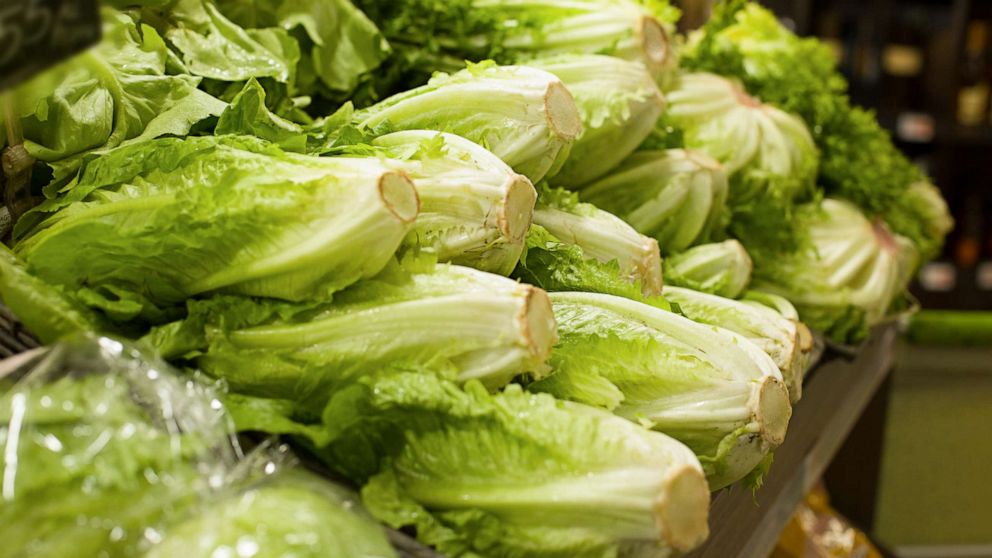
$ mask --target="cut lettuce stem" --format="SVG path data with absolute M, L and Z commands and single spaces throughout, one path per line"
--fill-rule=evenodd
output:
M 621 417 L 643 422 L 685 443 L 696 452 L 704 466 L 711 488 L 716 490 L 749 475 L 784 438 L 791 411 L 788 389 L 775 362 L 760 348 L 741 335 L 721 328 L 697 323 L 685 317 L 624 298 L 592 293 L 551 293 L 560 339 L 551 356 L 552 375 L 530 385 L 532 390 L 549 392 L 559 397 L 610 408 Z
M 453 74 L 438 74 L 426 85 L 393 96 L 354 114 L 355 123 L 370 130 L 384 125 L 393 130 L 427 129 L 448 132 L 462 136 L 487 148 L 518 172 L 535 182 L 558 171 L 568 156 L 572 143 L 582 132 L 581 118 L 572 95 L 557 77 L 539 69 L 517 66 L 498 66 L 490 62 L 471 66 L 467 69 Z
M 449 262 L 507 276 L 516 265 L 524 248 L 526 235 L 531 223 L 537 193 L 527 178 L 515 172 L 495 155 L 475 143 L 455 135 L 429 131 L 405 131 L 388 134 L 371 142 L 401 157 L 403 150 L 414 150 L 414 154 L 404 158 L 390 160 L 387 165 L 395 165 L 414 181 L 421 203 L 421 212 L 406 242 L 420 248 L 434 251 L 441 262 Z

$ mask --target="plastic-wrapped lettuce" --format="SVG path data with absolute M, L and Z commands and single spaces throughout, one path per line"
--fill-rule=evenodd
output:
M 238 136 L 159 139 L 123 147 L 85 162 L 72 189 L 65 195 L 42 204 L 18 223 L 20 238 L 14 249 L 32 274 L 62 288 L 72 296 L 117 321 L 162 322 L 177 314 L 177 305 L 192 295 L 221 290 L 294 300 L 331 293 L 383 269 L 411 227 L 420 207 L 416 191 L 408 177 L 387 167 L 377 158 L 321 158 L 287 153 L 259 139 Z
M 906 288 L 918 257 L 917 251 L 908 239 L 891 233 L 882 221 L 871 221 L 849 202 L 828 198 L 806 213 L 797 226 L 806 230 L 811 240 L 811 246 L 799 252 L 764 254 L 755 259 L 753 288 L 784 297 L 795 305 L 802 320 L 815 330 L 821 331 L 838 342 L 853 342 L 865 338 L 870 327 L 880 322 L 894 301 Z
M 801 325 L 771 308 L 680 287 L 666 286 L 663 291 L 665 299 L 677 305 L 681 313 L 695 322 L 721 327 L 741 335 L 759 347 L 770 356 L 780 371 L 790 395 L 790 401 L 794 404 L 801 398 L 803 377 L 808 353 L 813 348 L 800 330 Z
M 386 366 L 414 365 L 428 367 L 461 381 L 478 379 L 490 387 L 500 387 L 516 375 L 528 371 L 540 377 L 546 370 L 545 360 L 556 339 L 553 313 L 546 293 L 535 287 L 465 267 L 414 260 L 388 268 L 382 273 L 336 294 L 334 300 L 297 303 L 223 295 L 189 302 L 189 318 L 154 330 L 149 339 L 169 358 L 190 356 L 203 371 L 225 380 L 234 391 L 269 397 L 311 401 L 319 405 L 344 381 Z
M 38 349 L 4 361 L 0 373 L 0 445 L 6 448 L 0 460 L 3 480 L 0 503 L 0 556 L 62 557 L 67 556 L 137 556 L 157 541 L 162 524 L 197 502 L 199 495 L 212 489 L 212 483 L 221 478 L 236 459 L 228 421 L 211 391 L 196 383 L 182 379 L 161 362 L 146 358 L 134 349 L 108 338 L 77 337 L 48 349 Z
M 251 401 L 231 402 L 237 422 L 243 428 L 279 429 L 308 438 L 313 450 L 333 468 L 363 484 L 362 499 L 373 515 L 395 527 L 415 527 L 418 538 L 451 558 L 481 556 L 529 558 L 627 556 L 661 558 L 696 547 L 707 535 L 708 490 L 699 462 L 688 448 L 664 435 L 594 408 L 556 400 L 546 394 L 527 393 L 514 383 L 501 393 L 491 394 L 475 381 L 462 388 L 425 371 L 397 372 L 380 369 L 338 392 L 325 408 L 319 423 L 299 423 L 281 402 Z
M 243 477 L 165 528 L 163 539 L 144 554 L 144 558 L 210 558 L 245 555 L 257 556 L 315 558 L 331 556 L 345 558 L 396 558 L 397 554 L 390 544 L 381 525 L 376 523 L 361 504 L 358 494 L 293 465 L 293 461 L 276 454 L 269 459 L 266 451 L 259 455 L 250 455 L 234 474 Z
M 774 361 L 760 348 L 741 335 L 713 326 L 700 324 L 682 316 L 624 298 L 602 294 L 551 292 L 560 337 L 549 362 L 554 372 L 529 387 L 562 398 L 607 408 L 623 417 L 646 424 L 685 443 L 698 455 L 713 491 L 749 476 L 762 474 L 759 467 L 769 453 L 783 441 L 791 412 L 788 390 Z
M 421 203 L 421 211 L 406 241 L 410 244 L 433 251 L 441 262 L 449 262 L 503 275 L 509 274 L 518 262 L 533 215 L 536 191 L 528 179 L 516 173 L 495 155 L 473 142 L 452 134 L 423 131 L 404 131 L 380 136 L 372 141 L 372 145 L 385 148 L 386 154 L 395 158 L 384 162 L 389 167 L 404 172 L 415 184 Z
M 578 246 L 586 257 L 603 263 L 616 262 L 623 276 L 632 282 L 639 283 L 645 295 L 659 295 L 662 284 L 662 265 L 657 241 L 639 233 L 620 218 L 591 204 L 579 202 L 577 194 L 560 189 L 541 187 L 534 215 L 534 223 L 542 227 L 560 242 Z
M 582 199 L 620 217 L 641 233 L 653 237 L 658 241 L 661 252 L 666 255 L 683 251 L 720 233 L 725 225 L 725 209 L 728 192 L 727 176 L 722 167 L 716 160 L 700 152 L 680 149 L 638 151 L 630 155 L 604 177 L 584 187 L 581 191 Z
M 369 129 L 385 126 L 392 130 L 435 130 L 460 135 L 488 149 L 514 169 L 535 183 L 559 170 L 568 156 L 572 143 L 582 132 L 581 118 L 572 95 L 557 77 L 545 71 L 521 66 L 498 66 L 490 62 L 484 62 L 455 73 L 435 75 L 426 85 L 395 95 L 353 114 L 355 125 Z
M 747 251 L 737 240 L 730 239 L 722 242 L 698 245 L 680 253 L 665 258 L 663 268 L 664 277 L 667 283 L 676 286 L 684 287 L 729 298 L 736 298 L 746 289 L 751 279 L 753 263 Z
M 380 27 L 396 52 L 389 71 L 396 74 L 393 86 L 404 83 L 420 83 L 437 70 L 457 70 L 467 61 L 493 59 L 502 64 L 525 64 L 529 59 L 560 54 L 602 54 L 642 63 L 658 79 L 663 79 L 675 65 L 675 57 L 669 40 L 679 13 L 665 1 L 652 2 L 650 7 L 636 0 L 457 0 L 442 2 L 427 0 L 356 0 L 356 4 Z
M 255 556 L 325 557 L 330 548 L 341 558 L 395 558 L 382 530 L 359 508 L 355 494 L 294 467 L 289 457 L 263 448 L 243 460 L 229 417 L 213 389 L 192 377 L 184 378 L 166 364 L 131 346 L 106 337 L 79 336 L 8 359 L 0 365 L 0 444 L 6 449 L 0 457 L 0 537 L 0 557 L 104 556 L 109 558 L 235 555 L 250 548 Z
M 652 131 L 665 106 L 664 98 L 654 80 L 641 63 L 622 60 L 615 56 L 591 55 L 569 55 L 529 61 L 527 66 L 539 68 L 558 76 L 573 95 L 581 116 L 583 130 L 573 145 L 568 158 L 561 170 L 551 179 L 554 184 L 575 189 L 605 174 L 636 149 Z
M 704 73 L 689 73 L 679 77 L 673 89 L 666 94 L 669 105 L 666 120 L 682 131 L 686 147 L 703 151 L 722 163 L 730 179 L 728 203 L 733 213 L 732 229 L 735 235 L 750 242 L 768 245 L 796 245 L 787 227 L 793 213 L 793 204 L 810 200 L 815 190 L 818 160 L 818 152 L 808 129 L 801 119 L 751 97 L 738 82 L 712 74 Z

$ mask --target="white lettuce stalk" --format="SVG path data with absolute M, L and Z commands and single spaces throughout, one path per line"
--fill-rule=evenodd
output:
M 771 308 L 680 287 L 666 286 L 663 290 L 663 296 L 671 303 L 677 304 L 680 312 L 694 321 L 727 329 L 741 335 L 759 347 L 771 357 L 780 371 L 793 403 L 800 400 L 805 363 L 804 340 L 798 324 Z
M 754 288 L 785 297 L 795 305 L 803 321 L 839 341 L 855 341 L 864 337 L 870 327 L 880 322 L 895 299 L 906 287 L 919 256 L 909 239 L 891 233 L 882 221 L 871 221 L 849 202 L 827 198 L 806 214 L 798 224 L 808 232 L 812 246 L 800 252 L 765 256 L 755 262 Z
M 722 242 L 698 245 L 678 254 L 667 257 L 664 261 L 664 277 L 667 283 L 729 298 L 736 298 L 743 292 L 750 282 L 753 266 L 751 258 L 741 243 L 736 240 L 731 239 Z
M 583 199 L 622 218 L 637 230 L 658 240 L 663 255 L 680 252 L 718 232 L 722 225 L 728 189 L 727 177 L 721 165 L 714 159 L 700 152 L 678 149 L 634 152 L 604 177 L 584 187 L 581 192 Z
M 436 130 L 460 135 L 487 148 L 515 170 L 535 183 L 560 169 L 568 156 L 572 143 L 583 132 L 580 116 L 572 95 L 557 77 L 545 71 L 521 66 L 500 66 L 490 63 L 480 63 L 453 74 L 438 74 L 426 85 L 393 96 L 354 114 L 355 123 L 373 129 L 382 125 L 394 130 Z
M 760 348 L 742 336 L 714 326 L 700 324 L 672 312 L 616 296 L 590 293 L 551 293 L 560 337 L 550 360 L 554 373 L 531 385 L 531 389 L 549 392 L 559 397 L 610 408 L 620 416 L 648 424 L 688 445 L 699 457 L 713 490 L 747 477 L 783 439 L 791 413 L 789 394 L 776 363 Z
M 603 175 L 636 149 L 651 132 L 664 107 L 664 98 L 653 79 L 642 64 L 604 55 L 569 55 L 526 62 L 530 66 L 540 68 L 559 77 L 575 98 L 582 119 L 583 131 L 574 144 L 568 159 L 560 172 L 553 177 L 552 183 L 575 189 Z
M 532 219 L 536 195 L 534 187 L 526 177 L 516 173 L 495 155 L 473 142 L 452 134 L 423 131 L 405 131 L 384 135 L 371 142 L 401 156 L 403 151 L 412 151 L 412 155 L 400 160 L 387 160 L 385 164 L 403 171 L 415 184 L 421 203 L 421 211 L 407 242 L 435 251 L 439 261 L 449 262 L 503 275 L 509 275 L 519 260 Z
M 560 190 L 542 189 L 534 215 L 534 223 L 544 228 L 561 242 L 579 246 L 587 257 L 604 263 L 616 261 L 623 275 L 633 281 L 639 281 L 645 294 L 659 294 L 662 284 L 662 274 L 661 259 L 657 241 L 639 233 L 618 217 L 587 203 L 580 203 L 575 195 Z
M 388 268 L 382 274 L 336 294 L 333 301 L 290 304 L 278 301 L 220 297 L 189 303 L 190 318 L 156 330 L 150 339 L 166 356 L 193 354 L 200 369 L 225 380 L 237 391 L 271 397 L 297 399 L 326 398 L 342 381 L 392 365 L 431 366 L 448 372 L 460 382 L 476 379 L 492 388 L 501 387 L 516 375 L 527 371 L 539 377 L 547 372 L 545 361 L 556 339 L 554 318 L 548 296 L 543 290 L 493 274 L 448 264 L 414 265 L 409 269 Z

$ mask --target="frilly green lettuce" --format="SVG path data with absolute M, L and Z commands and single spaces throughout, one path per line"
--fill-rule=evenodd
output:
M 738 82 L 709 73 L 688 73 L 679 77 L 674 88 L 666 94 L 670 105 L 665 121 L 681 129 L 686 147 L 703 151 L 722 163 L 730 179 L 728 203 L 732 213 L 731 232 L 749 247 L 758 245 L 795 247 L 799 242 L 788 231 L 794 205 L 812 199 L 817 191 L 815 184 L 818 165 L 818 151 L 804 122 L 798 117 L 766 104 L 748 94 Z

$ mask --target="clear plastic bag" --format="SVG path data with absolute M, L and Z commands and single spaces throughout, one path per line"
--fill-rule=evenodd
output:
M 360 508 L 356 494 L 300 468 L 285 449 L 266 444 L 244 457 L 216 389 L 193 375 L 182 375 L 134 346 L 104 337 L 79 336 L 50 347 L 27 352 L 0 363 L 0 539 L 0 557 L 199 557 L 333 556 L 340 558 L 385 558 L 395 556 L 382 530 Z

